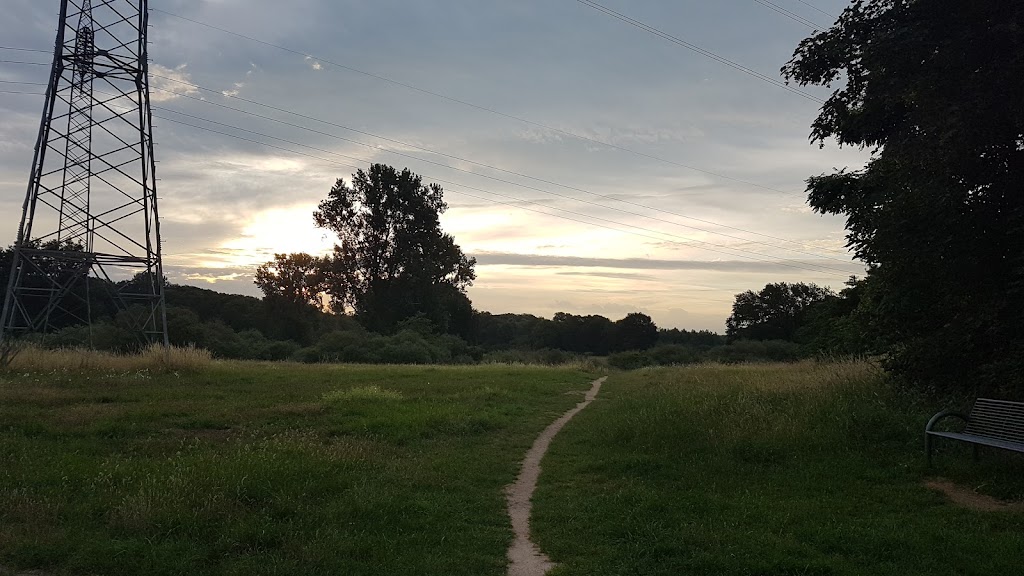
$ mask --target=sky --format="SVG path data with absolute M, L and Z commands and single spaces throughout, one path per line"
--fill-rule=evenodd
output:
M 842 218 L 815 214 L 806 204 L 805 181 L 809 176 L 864 166 L 868 152 L 808 141 L 820 104 L 613 18 L 575 0 L 289 0 L 153 0 L 150 52 L 165 272 L 172 282 L 255 296 L 254 268 L 281 252 L 325 253 L 335 239 L 313 225 L 312 213 L 336 181 L 375 161 L 408 168 L 443 187 L 448 207 L 441 225 L 477 263 L 477 280 L 467 293 L 477 309 L 492 312 L 602 314 L 614 320 L 636 310 L 650 315 L 659 326 L 722 331 L 735 295 L 774 282 L 811 282 L 840 289 L 847 278 L 865 269 L 846 249 Z M 811 28 L 768 7 L 770 3 L 825 28 L 847 3 L 841 0 L 717 0 L 600 0 L 603 5 L 773 79 Z M 43 102 L 39 86 L 17 82 L 47 82 L 49 67 L 0 61 L 0 243 L 14 243 Z M 5 0 L 0 60 L 48 63 L 51 56 L 8 48 L 52 49 L 59 5 L 57 0 Z M 830 91 L 810 86 L 802 91 L 824 99 Z

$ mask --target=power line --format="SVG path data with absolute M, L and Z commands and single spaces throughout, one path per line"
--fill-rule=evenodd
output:
M 561 187 L 605 199 L 708 224 L 789 243 L 802 245 L 798 242 L 698 218 L 687 216 L 674 212 L 606 195 L 490 165 L 356 129 L 289 110 L 246 99 L 241 99 L 267 108 L 317 122 L 362 134 L 412 148 L 540 182 Z M 614 208 L 595 203 L 475 172 L 422 158 L 384 147 L 343 137 L 261 114 L 192 96 L 158 88 L 156 89 L 207 104 L 351 143 L 377 150 L 384 150 L 396 155 L 520 187 L 577 201 L 584 202 L 615 210 Z M 845 262 L 849 260 L 830 257 L 756 240 L 734 236 L 724 233 L 686 225 L 676 222 L 630 212 L 625 212 L 629 214 L 747 242 L 751 242 L 815 257 L 831 259 Z M 209 92 L 216 90 L 181 81 L 177 81 Z M 168 77 L 157 77 L 173 80 Z M 176 112 L 186 116 L 190 115 Z
M 38 96 L 42 96 L 46 94 L 36 92 L 12 91 L 5 90 L 0 90 L 0 94 L 28 95 Z
M 851 271 L 783 258 L 772 260 L 757 257 L 767 255 L 693 239 L 604 218 L 555 207 L 549 207 L 552 210 L 646 232 L 646 234 L 622 230 L 541 211 L 528 209 L 518 205 L 472 195 L 464 192 L 460 189 L 469 189 L 508 199 L 519 204 L 543 205 L 538 202 L 527 200 L 423 174 L 424 178 L 458 187 L 459 194 L 494 203 L 504 204 L 517 208 L 591 225 L 661 241 L 737 257 L 779 265 L 816 273 L 839 272 L 848 277 Z M 279 150 L 358 170 L 358 167 L 319 156 L 248 138 L 175 119 L 155 114 L 156 118 Z M 369 160 L 343 154 L 227 124 L 203 119 L 199 119 L 209 123 L 327 154 L 365 163 Z M 666 237 L 683 240 L 667 240 Z M 658 234 L 664 237 L 653 236 L 649 234 Z M 788 262 L 799 262 L 792 265 Z M 709 248 L 709 246 L 725 249 Z
M 579 3 L 652 34 L 697 53 L 756 78 L 804 98 L 823 105 L 825 101 L 813 95 L 793 87 L 781 81 L 751 69 L 743 65 L 667 33 L 647 24 L 606 7 L 590 0 L 575 0 Z
M 256 38 L 227 29 L 155 8 L 150 10 L 156 12 L 230 35 L 306 58 L 314 59 L 318 62 L 340 69 L 359 74 L 378 80 L 501 117 L 554 132 L 575 139 L 592 143 L 701 173 L 718 178 L 784 194 L 795 194 L 795 193 L 748 181 L 643 152 L 602 140 L 578 134 L 546 124 L 477 104 L 359 69 L 308 53 Z M 786 89 L 803 94 L 803 92 L 782 84 Z
M 26 48 L 14 47 L 0 46 L 0 50 L 15 51 L 25 52 L 42 53 L 52 53 L 52 50 L 46 50 Z
M 383 150 L 404 157 L 487 178 L 503 183 L 521 187 L 539 192 L 589 204 L 643 218 L 692 229 L 733 239 L 762 245 L 818 258 L 823 258 L 843 262 L 849 260 L 827 256 L 747 238 L 742 238 L 725 233 L 687 225 L 672 221 L 627 211 L 521 184 L 410 155 L 383 147 L 342 137 L 260 114 L 177 92 L 155 88 L 155 89 L 208 104 L 293 127 L 377 150 Z M 479 162 L 393 139 L 245 98 L 236 97 L 240 100 L 277 111 L 351 131 L 416 149 L 540 182 L 561 187 L 605 199 L 736 231 L 802 246 L 799 242 L 660 209 L 635 202 L 597 193 L 584 189 Z M 220 91 L 174 78 L 151 74 L 151 76 L 174 82 L 212 93 L 224 94 Z
M 846 263 L 850 261 L 786 248 L 735 236 L 679 224 L 675 222 L 615 208 L 602 204 L 529 186 L 524 186 L 507 180 L 491 178 L 502 183 L 519 186 L 527 189 L 558 197 L 633 216 L 693 229 L 751 243 L 759 244 L 778 249 L 786 250 L 818 258 L 829 259 Z M 337 155 L 361 162 L 370 162 L 365 159 L 339 154 L 252 131 L 247 129 L 162 107 L 157 107 L 157 109 L 213 124 L 248 132 L 265 137 L 273 138 L 295 145 L 311 148 L 318 151 Z M 460 171 L 476 176 L 485 176 L 469 171 L 366 144 L 288 123 L 283 123 L 287 125 L 330 137 L 338 138 L 344 141 L 363 145 L 375 150 L 385 150 L 410 159 L 428 162 L 435 165 Z M 719 244 L 707 243 L 715 246 L 726 247 Z M 686 238 L 691 241 L 702 242 L 702 241 Z M 452 183 L 461 186 L 462 184 Z
M 51 63 L 43 63 L 26 61 L 12 60 L 4 59 L 0 59 L 0 63 L 9 64 L 29 65 L 44 66 L 51 66 Z
M 747 238 L 743 238 L 717 231 L 709 230 L 655 217 L 622 210 L 502 179 L 421 158 L 383 147 L 342 137 L 278 119 L 173 91 L 155 89 L 234 111 L 367 147 L 376 150 L 384 150 L 400 156 L 487 178 L 503 183 L 521 187 L 547 194 L 585 203 L 639 217 L 696 230 L 733 239 L 762 245 L 818 258 L 822 258 L 845 262 L 849 260 L 827 256 Z M 558 186 L 615 202 L 623 203 L 674 216 L 744 233 L 802 246 L 802 243 L 779 237 L 761 233 L 652 207 L 639 203 L 593 192 L 580 188 L 479 162 L 415 145 L 306 115 L 282 108 L 235 96 L 240 100 L 277 111 L 340 128 L 427 152 L 552 185 Z M 205 91 L 220 94 L 224 92 L 174 78 L 152 74 L 151 76 L 174 82 Z
M 735 227 L 658 208 L 593 192 L 588 190 L 536 177 L 465 158 L 382 136 L 290 110 L 238 96 L 226 96 L 275 111 L 365 135 L 426 152 L 544 183 L 557 186 L 614 201 L 678 217 L 778 241 L 801 245 L 802 243 L 784 238 Z M 349 142 L 379 150 L 385 150 L 398 155 L 491 179 L 547 193 L 545 191 L 500 179 L 416 157 L 376 145 L 372 145 L 342 137 L 253 112 L 174 91 L 156 88 L 158 90 L 207 104 Z M 169 77 L 151 74 L 151 76 L 181 84 L 207 92 L 224 95 L 222 91 Z M 790 248 L 775 246 L 746 238 L 737 238 L 718 232 L 687 226 L 707 233 L 723 235 L 736 239 L 763 244 L 786 250 L 793 250 Z M 817 257 L 822 255 L 796 251 L 796 252 Z M 675 222 L 668 222 L 675 225 L 686 226 Z
M 816 31 L 825 29 L 826 28 L 815 23 L 768 0 L 753 0 L 757 3 L 798 23 Z
M 830 18 L 837 19 L 838 17 L 834 15 L 819 8 L 813 4 L 804 0 L 796 0 L 799 2 L 809 7 Z

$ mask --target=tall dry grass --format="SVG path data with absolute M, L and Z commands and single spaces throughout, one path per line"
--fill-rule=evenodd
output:
M 167 371 L 193 371 L 208 367 L 212 362 L 212 356 L 209 351 L 192 346 L 184 347 L 169 347 L 153 344 L 137 354 L 122 354 L 78 348 L 48 349 L 33 345 L 25 346 L 10 362 L 10 368 L 14 370 L 33 371 L 46 371 L 59 370 L 66 371 L 87 370 L 110 371 L 135 371 L 144 370 Z

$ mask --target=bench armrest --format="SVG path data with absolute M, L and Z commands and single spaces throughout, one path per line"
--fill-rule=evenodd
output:
M 943 410 L 933 416 L 926 425 L 926 432 L 930 432 L 940 421 L 948 417 L 958 418 L 959 419 L 966 423 L 969 419 L 968 416 L 960 412 L 949 410 Z

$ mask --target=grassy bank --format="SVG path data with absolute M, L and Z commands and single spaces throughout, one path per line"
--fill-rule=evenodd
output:
M 501 490 L 514 479 L 520 459 L 539 431 L 579 399 L 569 391 L 585 389 L 592 375 L 570 370 L 496 366 L 455 368 L 305 366 L 290 364 L 213 363 L 199 359 L 191 369 L 178 371 L 113 358 L 93 358 L 83 368 L 71 357 L 61 367 L 42 369 L 28 353 L 16 360 L 18 369 L 0 375 L 0 566 L 44 569 L 53 574 L 192 574 L 333 574 L 500 575 L 505 571 L 505 550 L 511 538 Z
M 967 446 L 946 446 L 932 471 L 924 467 L 922 430 L 928 417 L 940 407 L 893 396 L 872 368 L 865 364 L 700 366 L 677 369 L 653 369 L 612 376 L 600 399 L 575 419 L 549 451 L 534 506 L 534 538 L 559 566 L 557 576 L 604 574 L 810 575 L 1017 574 L 1024 559 L 1024 512 L 974 512 L 952 505 L 945 496 L 921 486 L 926 477 L 945 476 L 968 488 L 1006 497 L 1024 497 L 1024 459 L 986 450 L 981 465 L 972 465 Z

